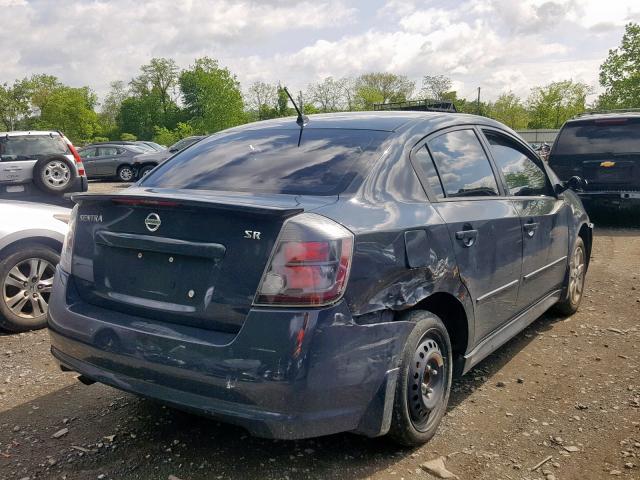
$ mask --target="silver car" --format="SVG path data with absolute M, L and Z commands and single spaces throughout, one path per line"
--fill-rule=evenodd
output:
M 69 209 L 55 206 L 9 200 L 0 200 L 0 329 L 16 332 L 42 328 L 46 325 L 46 316 L 55 270 L 66 232 L 70 213 Z
M 11 132 L 0 132 L 0 198 L 24 198 L 24 194 L 35 193 L 60 196 L 66 193 L 87 191 L 87 181 L 82 160 L 70 141 L 61 132 L 51 131 L 13 131 Z

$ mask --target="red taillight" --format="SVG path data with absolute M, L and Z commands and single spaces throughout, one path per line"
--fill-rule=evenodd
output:
M 278 243 L 258 289 L 255 303 L 263 305 L 319 306 L 337 301 L 342 295 L 346 286 L 351 263 L 353 244 L 353 235 L 347 229 L 328 219 L 314 214 L 303 214 L 293 218 L 285 224 Z
M 74 158 L 78 172 L 79 176 L 85 176 L 85 171 L 83 163 L 81 158 L 79 154 L 73 145 L 69 140 L 64 137 L 67 143 L 68 147 Z
M 329 258 L 329 242 L 286 242 L 284 245 L 285 255 L 291 263 L 302 262 L 310 262 L 314 261 L 321 262 L 326 262 Z

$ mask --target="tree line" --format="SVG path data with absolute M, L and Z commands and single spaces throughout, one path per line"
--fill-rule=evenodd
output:
M 167 58 L 154 58 L 147 64 L 141 66 L 138 75 L 127 82 L 120 80 L 112 82 L 108 93 L 100 105 L 91 87 L 72 87 L 64 84 L 55 76 L 39 74 L 0 85 L 0 128 L 7 130 L 49 129 L 62 131 L 78 144 L 104 140 L 151 140 L 167 145 L 189 135 L 210 133 L 248 122 L 285 116 L 294 114 L 282 85 L 256 81 L 243 90 L 236 76 L 212 58 L 202 56 L 186 69 L 180 69 L 174 60 Z M 375 104 L 421 99 L 453 102 L 459 112 L 484 115 L 499 120 L 514 129 L 559 128 L 566 120 L 590 109 L 606 109 L 640 107 L 640 25 L 631 23 L 626 26 L 620 47 L 611 50 L 600 68 L 599 80 L 604 92 L 589 106 L 586 98 L 594 91 L 590 85 L 568 79 L 532 88 L 527 98 L 520 98 L 512 92 L 504 92 L 493 102 L 462 98 L 452 87 L 452 79 L 443 75 L 425 75 L 419 85 L 405 76 L 387 72 L 369 72 L 356 77 L 335 78 L 327 77 L 310 85 L 299 95 L 305 114 L 373 109 Z

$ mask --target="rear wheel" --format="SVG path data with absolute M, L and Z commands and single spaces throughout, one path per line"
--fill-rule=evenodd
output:
M 573 250 L 570 256 L 565 284 L 566 293 L 562 299 L 556 304 L 555 309 L 563 315 L 572 315 L 577 311 L 582 300 L 586 275 L 587 265 L 586 249 L 582 238 L 578 236 Z
M 424 311 L 415 311 L 407 314 L 403 320 L 415 322 L 415 326 L 408 338 L 403 352 L 396 389 L 393 414 L 389 434 L 397 442 L 406 446 L 415 446 L 425 443 L 433 437 L 446 410 L 450 393 L 452 374 L 452 358 L 451 345 L 448 333 L 442 321 L 432 313 Z
M 42 328 L 46 325 L 46 317 L 55 271 L 55 267 L 59 260 L 59 256 L 57 252 L 47 246 L 31 243 L 20 246 L 19 250 L 10 251 L 6 256 L 0 258 L 0 327 L 10 331 L 18 332 Z
M 55 156 L 41 159 L 34 165 L 33 180 L 37 187 L 46 193 L 61 195 L 69 191 L 72 186 L 75 175 L 75 168 L 71 161 L 63 156 Z
M 143 167 L 138 171 L 138 178 L 143 178 L 151 172 L 155 167 L 155 165 L 147 165 Z
M 117 176 L 120 181 L 125 182 L 131 182 L 134 178 L 134 172 L 132 167 L 127 165 L 123 165 L 118 168 L 117 172 Z

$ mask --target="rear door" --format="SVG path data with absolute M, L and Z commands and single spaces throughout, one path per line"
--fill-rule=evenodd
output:
M 503 179 L 510 199 L 516 207 L 520 216 L 523 235 L 523 260 L 522 275 L 518 295 L 518 310 L 523 310 L 560 286 L 563 282 L 567 268 L 568 240 L 568 228 L 567 224 L 569 217 L 568 207 L 562 199 L 557 197 L 541 162 L 524 144 L 505 132 L 488 128 L 482 130 L 489 145 L 489 149 Z
M 99 147 L 98 167 L 101 175 L 104 176 L 115 176 L 120 163 L 121 156 L 125 151 L 124 149 L 116 147 L 110 146 L 108 147 Z
M 98 148 L 92 147 L 81 150 L 80 155 L 88 178 L 93 178 L 99 176 L 99 165 L 98 161 L 99 159 L 99 155 Z
M 517 310 L 517 295 L 522 263 L 522 236 L 519 214 L 512 202 L 507 199 L 499 186 L 494 170 L 474 128 L 465 127 L 439 132 L 429 137 L 426 143 L 413 151 L 413 162 L 423 182 L 431 192 L 434 207 L 447 224 L 462 280 L 466 286 L 474 303 L 476 343 L 513 317 Z

